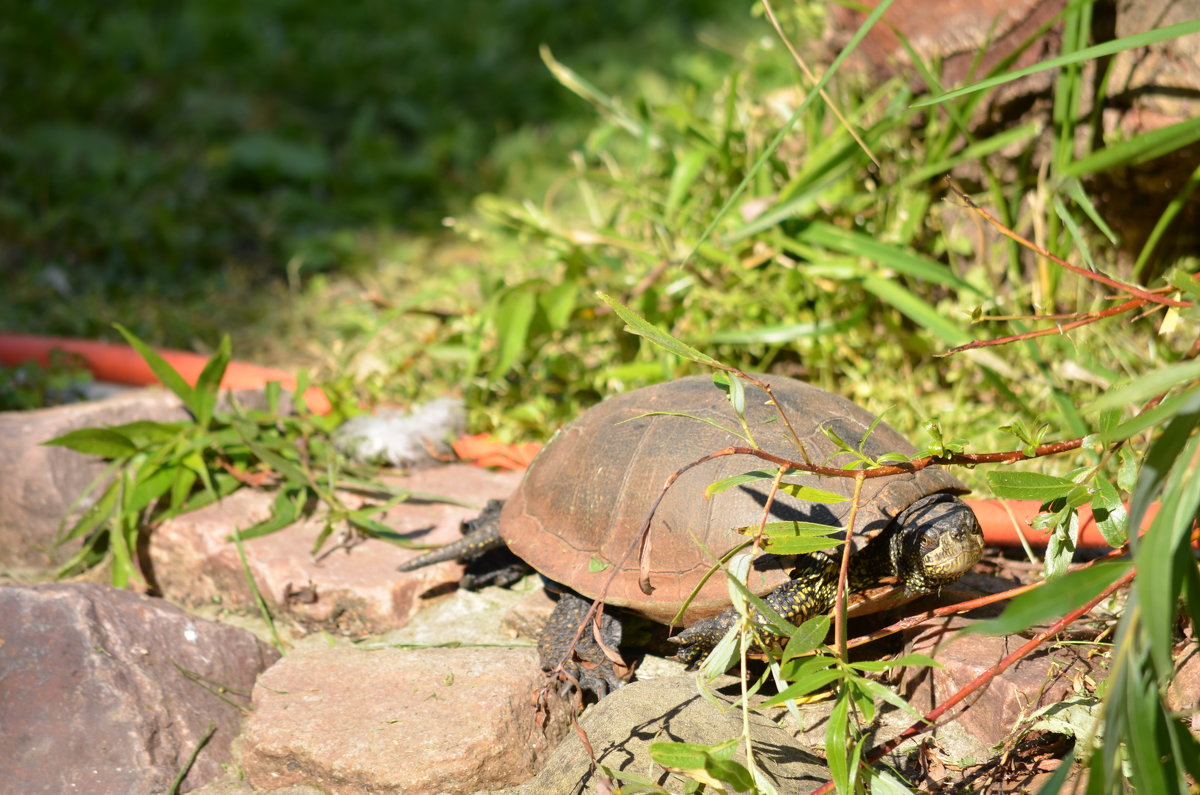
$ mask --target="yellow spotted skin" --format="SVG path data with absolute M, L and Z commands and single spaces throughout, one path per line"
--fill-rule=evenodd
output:
M 413 571 L 429 565 L 450 560 L 465 561 L 474 559 L 493 549 L 504 547 L 505 543 L 500 535 L 498 519 L 503 503 L 497 500 L 491 500 L 480 515 L 466 524 L 462 538 L 412 559 L 397 567 L 397 571 Z
M 793 578 L 763 597 L 764 601 L 790 624 L 797 625 L 815 616 L 830 612 L 835 600 L 839 569 L 839 563 L 834 556 L 821 553 L 814 553 L 802 559 L 800 567 L 793 571 Z M 676 657 L 689 664 L 695 663 L 716 645 L 738 619 L 738 613 L 731 607 L 711 618 L 697 622 L 670 640 L 679 646 Z M 759 616 L 758 623 L 766 624 Z

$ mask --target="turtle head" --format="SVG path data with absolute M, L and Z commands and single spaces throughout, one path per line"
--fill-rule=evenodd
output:
M 982 531 L 974 514 L 964 503 L 952 494 L 939 493 L 919 499 L 896 517 L 897 531 L 892 538 L 892 558 L 898 580 L 911 592 L 932 591 L 961 577 L 981 558 L 984 544 Z

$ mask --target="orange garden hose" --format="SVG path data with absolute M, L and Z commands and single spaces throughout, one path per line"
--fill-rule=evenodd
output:
M 0 334 L 0 364 L 12 366 L 32 360 L 48 365 L 52 351 L 59 350 L 78 355 L 96 379 L 122 384 L 141 386 L 158 383 L 155 376 L 137 352 L 127 345 L 97 341 L 21 334 Z M 1033 501 L 965 500 L 978 517 L 988 544 L 995 546 L 1019 546 L 1022 532 L 1031 547 L 1045 547 L 1045 535 L 1031 529 L 1029 523 L 1039 512 L 1040 503 Z M 482 435 L 461 438 L 454 446 L 460 457 L 480 465 L 520 470 L 529 464 L 539 448 L 537 444 L 506 445 Z M 255 389 L 277 380 L 284 388 L 295 389 L 295 378 L 280 370 L 234 361 L 229 364 L 221 384 L 224 389 Z M 203 355 L 170 349 L 157 349 L 158 353 L 193 385 L 209 358 Z M 1108 548 L 1089 507 L 1080 508 L 1080 528 L 1077 546 L 1081 548 Z M 306 391 L 305 398 L 310 409 L 317 414 L 327 413 L 331 407 L 324 394 L 314 386 Z M 1142 523 L 1145 529 L 1159 509 L 1156 503 L 1150 507 Z
M 1030 527 L 1031 520 L 1040 513 L 1041 502 L 1034 500 L 993 500 L 965 499 L 966 503 L 975 513 L 984 531 L 985 541 L 991 546 L 1014 547 L 1020 546 L 1022 532 L 1031 547 L 1036 548 L 1046 547 L 1046 535 Z M 1076 548 L 1108 549 L 1110 545 L 1106 542 L 1097 525 L 1090 506 L 1085 505 L 1078 509 L 1080 524 Z M 1155 503 L 1150 505 L 1142 521 L 1143 532 L 1148 527 L 1158 511 L 1159 505 Z
M 0 364 L 11 366 L 30 361 L 48 365 L 52 351 L 58 350 L 79 356 L 96 379 L 124 385 L 144 386 L 158 383 L 157 379 L 140 355 L 129 345 L 90 340 L 20 334 L 0 334 Z M 297 384 L 294 377 L 280 370 L 235 361 L 229 363 L 221 383 L 222 388 L 232 390 L 256 389 L 276 380 L 286 389 L 294 389 Z M 188 383 L 194 385 L 209 357 L 189 352 L 167 349 L 156 349 L 157 353 L 181 374 Z M 308 406 L 315 414 L 326 414 L 332 409 L 321 389 L 311 387 L 304 394 Z

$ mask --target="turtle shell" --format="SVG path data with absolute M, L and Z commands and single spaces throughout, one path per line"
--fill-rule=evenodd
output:
M 694 376 L 635 390 L 603 401 L 557 433 L 531 465 L 520 487 L 501 513 L 500 532 L 511 550 L 541 573 L 593 599 L 598 597 L 614 566 L 621 566 L 603 600 L 666 624 L 713 564 L 710 554 L 720 556 L 746 539 L 733 529 L 759 524 L 771 481 L 749 482 L 706 498 L 703 493 L 710 483 L 727 477 L 775 466 L 751 456 L 723 456 L 689 470 L 673 484 L 654 515 L 650 533 L 651 596 L 640 591 L 637 551 L 620 563 L 670 474 L 706 455 L 729 446 L 747 446 L 734 432 L 741 426 L 725 395 L 708 376 Z M 842 454 L 820 428 L 826 426 L 856 449 L 876 417 L 850 401 L 800 381 L 780 376 L 756 376 L 769 383 L 814 463 L 845 467 L 852 459 Z M 936 492 L 968 490 L 946 471 L 932 466 L 914 473 L 864 480 L 855 537 L 880 531 L 896 514 L 920 498 Z M 802 460 L 764 390 L 747 384 L 745 415 L 750 428 L 761 449 L 795 460 Z M 843 527 L 849 517 L 851 502 L 829 503 L 804 502 L 779 492 L 769 521 L 798 520 Z M 787 580 L 795 558 L 763 554 L 754 560 L 746 585 L 762 595 Z M 719 611 L 730 602 L 724 575 L 718 572 L 700 590 L 682 621 L 685 625 Z M 893 451 L 910 458 L 916 451 L 899 433 L 880 421 L 862 447 L 873 458 Z M 786 479 L 850 497 L 854 479 L 803 475 Z

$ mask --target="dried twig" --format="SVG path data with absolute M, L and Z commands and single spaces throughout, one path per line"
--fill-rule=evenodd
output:
M 1134 298 L 1119 305 L 1102 311 L 1087 313 L 1080 319 L 1066 324 L 1059 324 L 1051 328 L 1037 330 L 1011 336 L 984 340 L 976 340 L 933 355 L 937 357 L 943 357 L 967 350 L 984 347 L 1002 345 L 1018 341 L 1057 334 L 1061 335 L 1076 328 L 1093 323 L 1105 318 L 1120 314 L 1145 305 L 1147 301 L 1140 298 Z
M 1103 274 L 1073 265 L 1014 232 L 986 211 L 981 208 L 947 176 L 945 181 L 952 192 L 971 210 L 1002 234 L 1028 249 L 1062 267 L 1086 278 L 1140 298 L 1147 302 L 1162 304 L 1166 306 L 1183 307 L 1192 306 L 1191 302 L 1167 298 L 1146 289 L 1115 280 Z

